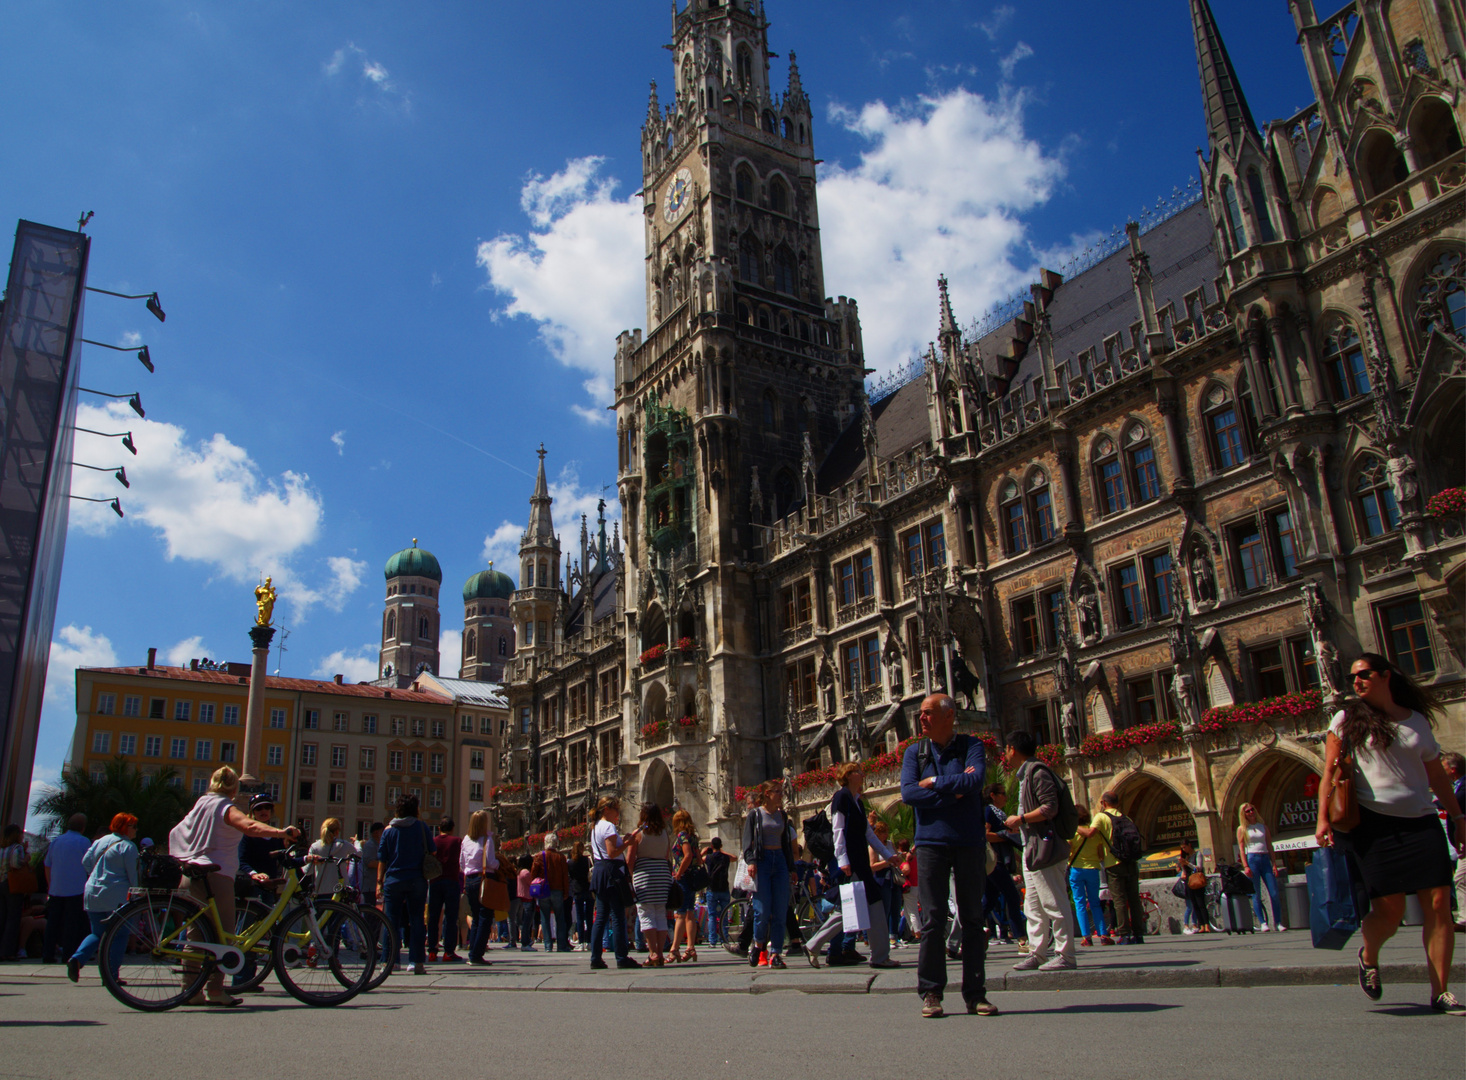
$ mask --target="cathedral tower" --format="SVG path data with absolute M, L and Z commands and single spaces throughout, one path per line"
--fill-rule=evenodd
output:
M 439 563 L 433 554 L 417 547 L 415 538 L 412 547 L 395 553 L 386 563 L 385 572 L 387 594 L 379 662 L 379 679 L 398 679 L 401 685 L 409 684 L 414 676 L 424 670 L 439 674 L 439 619 L 438 594 L 442 579 Z
M 541 447 L 538 452 L 539 464 L 535 487 L 531 499 L 530 519 L 520 544 L 520 573 L 519 588 L 513 592 L 510 611 L 517 633 L 518 649 L 522 651 L 544 651 L 554 643 L 557 630 L 557 616 L 562 600 L 559 562 L 560 542 L 554 531 L 551 513 L 552 498 L 548 492 L 544 462 L 546 451 Z
M 515 650 L 515 631 L 510 616 L 510 603 L 515 585 L 508 575 L 494 569 L 491 562 L 488 569 L 475 574 L 464 584 L 463 597 L 465 605 L 462 656 L 459 677 L 466 680 L 497 683 L 502 680 L 505 665 Z
M 673 15 L 673 102 L 664 109 L 654 83 L 643 133 L 647 331 L 622 333 L 616 353 L 616 405 L 619 441 L 618 483 L 627 537 L 626 575 L 628 703 L 637 726 L 695 714 L 716 758 L 708 766 L 726 785 L 764 778 L 780 764 L 764 755 L 768 736 L 783 727 L 781 712 L 756 657 L 767 649 L 750 561 L 759 557 L 763 527 L 803 505 L 807 474 L 860 411 L 865 371 L 856 304 L 824 297 L 811 111 L 792 52 L 782 94 L 771 83 L 768 22 L 757 0 L 690 0 Z M 684 658 L 663 668 L 639 660 L 660 644 Z M 676 797 L 687 805 L 714 800 L 679 790 Z M 714 717 L 714 702 L 739 703 Z M 675 647 L 690 637 L 697 649 Z

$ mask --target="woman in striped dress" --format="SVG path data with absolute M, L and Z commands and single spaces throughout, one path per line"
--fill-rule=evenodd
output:
M 661 808 L 653 802 L 641 809 L 638 829 L 630 846 L 633 858 L 632 879 L 639 924 L 648 948 L 648 966 L 663 967 L 668 934 L 667 903 L 669 888 L 672 879 L 669 860 L 670 842 Z

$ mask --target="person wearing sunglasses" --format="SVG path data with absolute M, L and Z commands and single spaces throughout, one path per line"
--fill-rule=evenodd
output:
M 1466 849 L 1466 818 L 1452 790 L 1431 726 L 1443 709 L 1434 697 L 1380 654 L 1363 653 L 1350 667 L 1355 697 L 1333 717 L 1327 733 L 1316 838 L 1323 848 L 1338 843 L 1350 858 L 1351 871 L 1357 869 L 1370 898 L 1370 910 L 1361 923 L 1363 943 L 1357 958 L 1360 987 L 1372 1001 L 1382 998 L 1379 958 L 1381 946 L 1396 932 L 1404 914 L 1407 893 L 1417 894 L 1424 916 L 1423 936 L 1430 984 L 1430 1006 L 1438 1012 L 1466 1016 L 1466 1007 L 1448 989 L 1454 943 L 1450 907 L 1452 860 L 1431 795 L 1449 814 L 1452 843 Z M 1342 754 L 1352 755 L 1360 821 L 1346 832 L 1331 827 L 1327 804 Z
M 1256 883 L 1253 895 L 1254 912 L 1261 932 L 1286 930 L 1280 904 L 1277 876 L 1274 867 L 1275 857 L 1270 832 L 1253 804 L 1247 803 L 1239 809 L 1239 826 L 1236 832 L 1238 847 L 1242 851 L 1247 875 Z M 1262 891 L 1265 887 L 1270 900 L 1274 923 L 1269 928 L 1263 903 Z

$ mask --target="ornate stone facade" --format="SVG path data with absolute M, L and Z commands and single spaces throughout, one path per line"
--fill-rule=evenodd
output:
M 560 766 L 574 746 L 563 711 L 589 693 L 593 717 L 617 720 L 618 753 L 599 760 L 632 798 L 681 803 L 712 828 L 730 819 L 733 786 L 877 752 L 912 734 L 916 702 L 930 687 L 951 687 L 970 726 L 997 732 L 1023 726 L 1056 744 L 1086 802 L 1113 786 L 1156 845 L 1193 832 L 1212 856 L 1230 858 L 1238 804 L 1279 799 L 1317 771 L 1322 707 L 1225 727 L 1207 710 L 1318 689 L 1327 702 L 1343 690 L 1348 658 L 1363 649 L 1387 652 L 1451 702 L 1441 741 L 1461 746 L 1466 558 L 1461 516 L 1432 517 L 1428 498 L 1466 482 L 1466 308 L 1458 230 L 1466 206 L 1461 59 L 1428 3 L 1357 0 L 1320 25 L 1308 0 L 1291 4 L 1318 101 L 1294 117 L 1257 128 L 1205 0 L 1190 0 L 1210 140 L 1197 185 L 1082 264 L 1050 272 L 979 328 L 961 330 L 944 280 L 938 285 L 937 342 L 916 369 L 867 394 L 855 302 L 823 299 L 810 112 L 792 56 L 785 95 L 769 90 L 766 27 L 761 5 L 693 0 L 675 19 L 676 104 L 664 111 L 655 97 L 644 130 L 649 334 L 623 333 L 617 344 L 618 486 L 627 529 L 611 602 L 560 589 L 552 663 L 515 661 L 509 698 L 524 726 L 525 780 L 540 792 L 534 821 L 553 821 Z M 569 645 L 574 597 L 582 597 L 576 632 L 597 650 Z M 592 691 L 614 670 L 622 674 L 612 699 Z

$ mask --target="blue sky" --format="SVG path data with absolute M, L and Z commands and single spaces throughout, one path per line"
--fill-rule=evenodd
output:
M 150 345 L 156 375 L 122 352 L 86 351 L 84 385 L 142 394 L 148 420 L 92 398 L 82 426 L 134 431 L 139 455 L 81 436 L 79 461 L 127 465 L 133 488 L 117 492 L 107 473 L 77 474 L 76 491 L 121 496 L 127 519 L 74 503 L 36 778 L 53 778 L 70 744 L 74 666 L 142 661 L 150 645 L 166 658 L 247 659 L 252 587 L 264 571 L 284 584 L 277 619 L 290 628 L 284 674 L 365 677 L 374 672 L 385 558 L 417 537 L 445 567 L 445 627 L 461 618 L 457 586 L 494 556 L 506 571 L 525 517 L 537 445 L 546 444 L 565 544 L 615 473 L 605 385 L 618 329 L 642 325 L 639 136 L 651 78 L 670 86 L 668 4 L 346 3 L 9 3 L 0 8 L 0 98 L 9 104 L 0 154 L 0 216 L 64 225 L 93 210 L 91 284 L 124 292 L 159 291 L 169 318 L 160 326 L 136 303 L 92 295 L 85 315 L 88 338 Z M 776 86 L 794 49 L 815 111 L 827 291 L 859 299 L 870 366 L 889 371 L 935 334 L 936 274 L 946 272 L 963 322 L 1191 179 L 1205 134 L 1186 2 L 1096 4 L 1067 0 L 1046 5 L 768 0 Z M 1286 117 L 1310 99 L 1286 4 L 1217 3 L 1218 19 L 1258 118 Z M 456 669 L 457 637 L 445 635 L 445 672 Z

